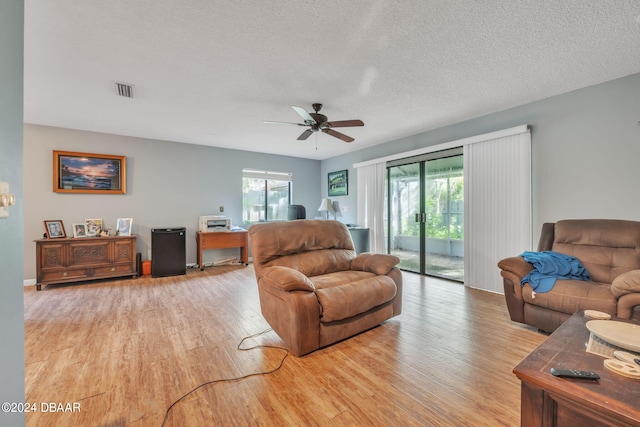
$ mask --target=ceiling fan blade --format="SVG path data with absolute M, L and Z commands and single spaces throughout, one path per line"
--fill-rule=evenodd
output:
M 304 120 L 306 124 L 316 124 L 316 122 L 314 118 L 303 108 L 295 106 L 291 106 Z
M 313 133 L 312 130 L 308 129 L 307 129 L 296 139 L 299 140 L 305 140 Z
M 335 131 L 331 129 L 327 128 L 328 129 L 322 129 L 322 132 L 326 133 L 330 135 L 340 139 L 345 142 L 349 143 L 353 141 L 354 141 L 354 139 L 342 133 Z
M 272 121 L 263 121 L 263 123 L 270 124 L 284 124 L 289 125 L 304 126 L 308 126 L 307 124 L 299 123 L 288 122 Z
M 332 128 L 337 127 L 347 127 L 364 126 L 364 125 L 363 121 L 359 120 L 344 120 L 340 121 L 334 121 L 328 122 L 325 124 Z

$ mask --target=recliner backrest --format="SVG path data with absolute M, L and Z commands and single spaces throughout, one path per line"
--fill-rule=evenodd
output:
M 603 283 L 611 283 L 618 275 L 631 270 L 640 269 L 640 222 L 623 220 L 590 219 L 564 220 L 556 222 L 553 228 L 553 243 L 550 250 L 573 256 L 579 259 L 590 274 L 593 281 Z M 545 234 L 544 227 L 541 236 L 541 244 Z
M 293 221 L 264 223 L 255 224 L 249 228 L 249 237 L 256 278 L 260 277 L 262 269 L 269 266 L 286 266 L 300 271 L 307 276 L 314 276 L 331 272 L 348 270 L 352 260 L 356 255 L 350 233 L 344 224 L 331 220 L 297 220 Z

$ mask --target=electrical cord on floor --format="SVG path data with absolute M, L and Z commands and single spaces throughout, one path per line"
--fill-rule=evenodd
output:
M 222 382 L 229 382 L 238 381 L 255 376 L 266 375 L 273 373 L 281 369 L 285 361 L 289 354 L 289 351 L 284 347 L 269 345 L 258 345 L 247 348 L 241 348 L 242 344 L 247 340 L 264 334 L 273 330 L 270 328 L 250 336 L 244 337 L 237 346 L 237 349 L 241 351 L 247 351 L 260 348 L 270 348 L 284 350 L 286 351 L 278 366 L 272 370 L 252 373 L 243 376 L 232 378 L 226 378 L 209 381 L 199 385 L 176 400 L 167 409 L 161 426 L 164 426 L 169 416 L 170 411 L 174 406 L 187 397 L 198 390 L 206 386 Z

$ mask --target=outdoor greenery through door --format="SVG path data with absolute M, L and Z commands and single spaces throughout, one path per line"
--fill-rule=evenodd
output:
M 464 193 L 463 158 L 461 154 L 446 157 L 427 159 L 415 159 L 411 162 L 389 165 L 387 171 L 387 240 L 390 253 L 396 255 L 401 259 L 400 268 L 420 273 L 442 277 L 458 281 L 464 281 Z

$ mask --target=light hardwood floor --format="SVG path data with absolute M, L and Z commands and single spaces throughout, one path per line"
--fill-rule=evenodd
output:
M 235 381 L 219 382 L 204 386 L 177 403 L 168 414 L 166 426 L 306 425 L 315 426 L 514 426 L 519 425 L 520 401 L 519 383 L 511 369 L 546 337 L 509 320 L 503 297 L 452 283 L 404 272 L 404 298 L 402 315 L 355 337 L 300 358 L 287 357 L 279 371 Z M 161 426 L 170 405 L 197 386 L 210 381 L 233 378 L 277 368 L 287 352 L 267 347 L 240 352 L 237 348 L 242 339 L 269 328 L 260 313 L 253 267 L 221 266 L 174 277 L 127 280 L 49 287 L 38 293 L 33 286 L 25 289 L 26 402 L 36 403 L 39 411 L 27 414 L 27 426 Z M 80 403 L 80 412 L 62 413 L 41 412 L 41 402 Z M 269 332 L 244 342 L 243 346 L 282 345 L 276 334 Z

